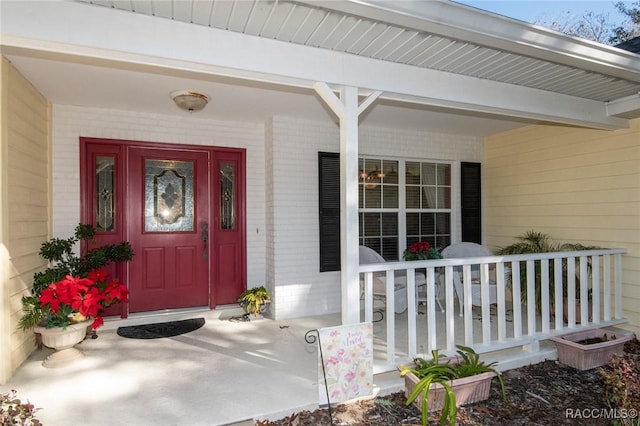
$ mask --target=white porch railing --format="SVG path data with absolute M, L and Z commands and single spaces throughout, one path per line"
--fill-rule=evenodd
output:
M 416 356 L 430 356 L 431 350 L 437 349 L 442 353 L 454 353 L 456 343 L 471 346 L 479 353 L 519 347 L 537 352 L 541 340 L 577 329 L 608 326 L 627 322 L 622 316 L 622 256 L 627 249 L 603 249 L 584 251 L 402 262 L 393 262 L 361 265 L 359 269 L 363 289 L 362 306 L 364 321 L 374 321 L 374 302 L 380 301 L 380 295 L 373 293 L 374 280 L 383 278 L 377 283 L 386 287 L 382 305 L 375 308 L 383 313 L 381 327 L 374 328 L 378 356 L 374 359 L 376 373 L 395 370 L 398 364 L 411 360 Z M 469 302 L 459 311 L 453 283 L 455 273 L 462 278 L 464 301 L 471 301 L 472 271 L 479 271 L 482 305 L 474 308 Z M 497 288 L 497 303 L 491 306 L 489 298 L 489 277 L 494 271 Z M 408 304 L 406 312 L 400 315 L 395 313 L 396 294 L 406 296 Z M 420 287 L 420 301 L 418 301 L 415 277 L 416 269 L 426 275 L 426 285 Z M 406 275 L 406 285 L 398 290 L 395 285 L 395 275 Z M 444 312 L 436 309 L 436 297 L 444 302 Z M 406 333 L 406 347 L 398 347 L 397 342 L 405 340 Z M 402 339 L 395 340 L 399 332 L 403 333 Z M 418 311 L 426 309 L 425 315 Z

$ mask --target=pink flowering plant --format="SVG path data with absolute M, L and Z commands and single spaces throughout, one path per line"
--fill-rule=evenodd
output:
M 416 242 L 412 244 L 404 251 L 403 256 L 403 260 L 408 261 L 418 260 L 441 259 L 442 257 L 439 250 L 435 247 L 431 247 L 430 243 L 426 241 L 422 241 L 420 242 Z

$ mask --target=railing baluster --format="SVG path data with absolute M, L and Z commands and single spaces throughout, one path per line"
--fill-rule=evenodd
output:
M 522 305 L 521 286 L 520 263 L 519 261 L 512 261 L 512 277 L 513 307 L 513 318 L 514 338 L 519 340 L 522 336 Z
M 594 255 L 592 258 L 592 281 L 591 300 L 592 318 L 591 322 L 599 325 L 601 321 L 600 316 L 600 256 Z
M 407 287 L 406 285 L 408 307 L 407 312 L 407 330 L 408 334 L 407 345 L 407 350 L 410 358 L 414 358 L 416 356 L 417 348 L 417 329 L 416 325 L 417 317 L 417 307 L 415 279 L 415 269 L 406 269 L 406 277 Z
M 435 268 L 428 268 L 427 273 L 427 314 L 426 312 L 427 320 L 427 353 L 431 354 L 431 351 L 437 348 L 436 331 L 436 314 L 435 303 L 436 293 L 435 288 L 436 284 L 435 279 Z
M 550 302 L 549 297 L 549 260 L 544 258 L 541 262 L 541 329 L 543 333 L 548 334 L 550 330 L 550 315 L 549 306 Z
M 463 308 L 463 316 L 465 335 L 465 345 L 472 346 L 474 342 L 473 317 L 472 308 L 472 295 L 471 288 L 472 276 L 470 263 L 463 266 L 463 272 L 462 276 L 463 284 L 463 297 L 464 301 Z
M 576 304 L 575 271 L 575 257 L 567 257 L 567 306 L 568 328 L 575 328 L 576 324 L 576 314 L 575 310 Z
M 589 321 L 589 311 L 588 288 L 588 258 L 585 256 L 580 256 L 579 260 L 580 270 L 580 311 L 581 325 L 587 325 Z
M 603 268 L 604 274 L 603 280 L 604 312 L 604 320 L 607 321 L 611 320 L 611 259 L 611 255 L 604 255 L 604 264 Z
M 527 335 L 534 336 L 536 331 L 536 300 L 535 277 L 535 260 L 529 260 L 526 262 L 527 272 Z
M 446 297 L 445 304 L 445 317 L 446 339 L 446 349 L 451 352 L 455 351 L 455 342 L 454 301 L 453 278 L 453 267 L 448 265 L 445 269 L 445 293 Z
M 365 272 L 364 289 L 365 316 L 365 322 L 371 322 L 373 319 L 373 272 Z
M 615 319 L 622 318 L 622 258 L 622 254 L 615 254 L 615 287 L 614 291 L 615 303 Z
M 506 279 L 505 266 L 503 262 L 496 263 L 497 298 L 497 314 L 498 320 L 497 324 L 498 328 L 498 341 L 503 343 L 506 339 L 506 298 L 505 294 L 506 286 Z
M 388 270 L 386 273 L 386 316 L 387 356 L 387 362 L 394 362 L 395 358 L 395 279 L 393 270 Z
M 555 301 L 555 330 L 559 330 L 563 329 L 563 315 L 564 317 L 563 308 L 563 296 L 564 292 L 563 271 L 563 258 L 554 258 L 554 279 Z

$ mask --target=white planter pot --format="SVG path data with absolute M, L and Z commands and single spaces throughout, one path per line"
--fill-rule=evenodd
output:
M 50 355 L 43 361 L 42 365 L 46 367 L 53 368 L 64 366 L 74 360 L 84 357 L 83 353 L 74 347 L 86 337 L 87 329 L 91 324 L 93 320 L 89 320 L 70 325 L 65 328 L 60 327 L 48 328 L 37 326 L 33 331 L 40 334 L 44 345 L 57 351 Z

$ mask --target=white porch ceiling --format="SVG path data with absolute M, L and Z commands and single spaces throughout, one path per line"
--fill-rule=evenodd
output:
M 205 28 L 265 40 L 299 46 L 300 58 L 326 57 L 323 52 L 342 58 L 363 58 L 365 65 L 380 64 L 375 68 L 366 69 L 357 77 L 372 83 L 368 88 L 386 91 L 365 119 L 367 123 L 429 130 L 439 132 L 485 135 L 537 121 L 559 122 L 603 128 L 623 127 L 625 121 L 611 116 L 632 118 L 640 116 L 640 55 L 569 37 L 550 31 L 446 1 L 297 1 L 253 0 L 235 1 L 213 0 L 79 0 L 86 11 L 99 9 L 112 12 L 109 16 L 139 16 L 183 25 L 179 28 L 188 34 L 194 27 L 193 42 L 200 43 L 195 28 Z M 79 60 L 76 52 L 68 56 L 55 49 L 36 51 L 30 43 L 19 40 L 3 44 L 3 52 L 23 74 L 54 103 L 115 108 L 173 114 L 180 113 L 168 99 L 168 92 L 178 89 L 194 89 L 210 94 L 214 101 L 197 116 L 204 118 L 246 119 L 259 121 L 276 114 L 296 115 L 308 118 L 333 118 L 305 81 L 313 82 L 313 69 L 306 70 L 309 61 L 301 60 L 299 74 L 294 70 L 281 80 L 242 75 L 189 72 L 176 67 L 162 69 L 109 63 L 103 60 Z M 406 78 L 427 78 L 423 86 L 414 92 L 405 85 Z M 289 58 L 281 57 L 275 49 L 269 70 L 276 69 L 278 62 L 288 63 Z M 219 55 L 216 39 L 209 38 L 211 56 Z M 387 87 L 374 87 L 385 78 Z M 606 115 L 608 101 L 614 101 L 609 110 L 611 115 Z M 131 46 L 145 41 L 130 39 Z M 344 67 L 354 68 L 345 60 Z

